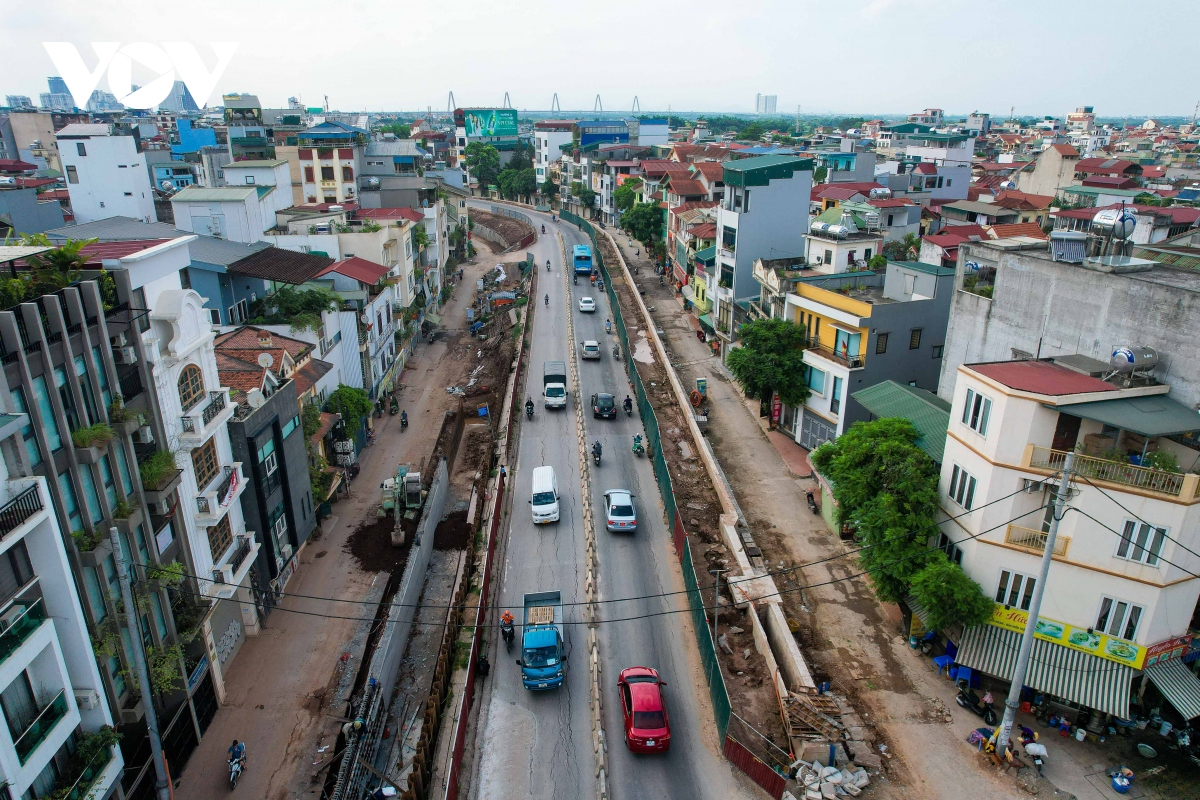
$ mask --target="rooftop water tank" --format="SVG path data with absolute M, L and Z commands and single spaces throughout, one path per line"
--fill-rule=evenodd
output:
M 341 205 L 331 205 L 328 207 L 328 211 L 333 212 L 339 212 L 344 210 L 344 207 Z
M 828 229 L 828 233 L 838 239 L 845 239 L 851 232 L 846 226 L 838 224 L 840 225 L 831 225 Z
M 892 191 L 888 188 L 883 188 L 872 188 L 869 193 L 869 197 L 872 199 L 886 199 L 892 197 Z
M 1115 348 L 1110 359 L 1110 365 L 1113 370 L 1122 374 L 1152 369 L 1158 364 L 1159 355 L 1153 348 L 1141 346 Z
M 1000 188 L 1004 190 L 1012 190 L 1016 189 L 1016 183 L 1010 180 L 1006 180 L 999 184 Z
M 371 189 L 379 189 L 380 185 L 380 179 L 377 177 L 368 177 L 365 181 L 366 188 Z
M 1093 218 L 1091 229 L 1093 234 L 1101 236 L 1110 236 L 1115 239 L 1120 240 L 1128 239 L 1133 233 L 1137 223 L 1136 216 L 1132 210 L 1127 208 L 1113 208 L 1099 211 Z
M 830 224 L 826 222 L 814 222 L 811 227 L 811 232 L 820 234 L 821 233 L 825 233 L 830 229 Z

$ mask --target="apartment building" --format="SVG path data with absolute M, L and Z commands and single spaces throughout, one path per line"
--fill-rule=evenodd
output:
M 804 255 L 812 269 L 827 273 L 836 273 L 865 268 L 872 257 L 881 253 L 884 240 L 883 220 L 880 212 L 870 205 L 845 201 L 814 217 L 810 223 L 808 232 L 804 236 Z
M 946 325 L 953 293 L 953 270 L 914 262 L 889 262 L 885 271 L 864 271 L 821 274 L 809 269 L 791 282 L 793 289 L 784 295 L 783 318 L 805 328 L 806 340 L 804 355 L 807 383 L 812 393 L 802 407 L 780 407 L 780 428 L 809 450 L 842 434 L 851 423 L 870 419 L 870 412 L 849 395 L 888 380 L 931 391 L 936 390 L 946 338 Z M 773 294 L 779 290 L 767 283 Z
M 428 200 L 431 193 L 423 175 L 429 154 L 414 140 L 392 138 L 383 140 L 371 140 L 366 145 L 363 158 L 363 165 L 358 184 L 358 202 L 365 208 L 415 207 Z
M 255 94 L 223 94 L 223 114 L 227 132 L 227 146 L 232 161 L 249 160 L 271 160 L 275 158 L 273 143 L 263 123 L 263 113 L 261 103 Z
M 357 180 L 362 170 L 368 135 L 365 130 L 341 122 L 323 122 L 299 133 L 297 155 L 303 178 L 302 193 L 307 203 L 328 203 L 339 204 L 357 200 Z
M 1090 708 L 1097 725 L 1110 715 L 1127 720 L 1134 697 L 1179 722 L 1199 714 L 1200 680 L 1180 662 L 1200 593 L 1200 559 L 1195 556 L 1200 519 L 1200 476 L 1188 471 L 1200 456 L 1200 420 L 1192 407 L 1176 400 L 1173 388 L 1138 367 L 1115 375 L 1109 362 L 1078 355 L 958 365 L 938 494 L 945 520 L 937 544 L 996 601 L 991 621 L 958 634 L 956 660 L 1002 683 L 1012 681 L 1014 654 L 1026 622 L 1053 515 L 1049 506 L 1062 484 L 1061 474 L 1071 456 L 1075 473 L 1067 493 L 1067 510 L 1057 529 L 1026 685 L 1047 695 L 1054 708 L 1071 718 Z
M 534 166 L 539 188 L 552 174 L 552 165 L 558 162 L 563 150 L 563 145 L 569 145 L 573 139 L 573 130 L 578 120 L 541 120 L 534 124 Z
M 59 153 L 76 222 L 83 223 L 114 216 L 127 216 L 147 222 L 158 221 L 154 205 L 154 194 L 139 141 L 133 134 L 114 124 L 76 124 L 68 125 L 57 132 Z
M 876 167 L 876 156 L 874 151 L 868 150 L 852 138 L 844 138 L 839 142 L 837 150 L 817 150 L 805 154 L 815 160 L 815 166 L 826 168 L 826 177 L 824 183 L 832 184 L 847 183 L 861 183 L 873 181 Z
M 389 390 L 411 352 L 411 339 L 399 347 L 394 334 L 404 327 L 403 306 L 395 306 L 394 286 L 386 280 L 389 274 L 388 267 L 355 256 L 336 262 L 325 269 L 317 278 L 327 283 L 348 303 L 355 307 L 362 323 L 358 333 L 359 350 L 362 367 L 362 386 L 373 399 L 383 390 Z
M 34 439 L 28 413 L 0 413 L 0 590 L 0 694 L 6 726 L 0 727 L 0 778 L 12 797 L 41 798 L 63 790 L 74 790 L 79 797 L 109 798 L 117 793 L 125 762 L 119 749 L 106 739 L 105 730 L 117 724 L 96 662 L 88 622 L 65 544 L 67 540 L 57 521 L 47 478 L 31 473 L 28 442 Z

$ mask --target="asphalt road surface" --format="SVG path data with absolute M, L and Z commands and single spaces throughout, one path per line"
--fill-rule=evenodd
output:
M 604 321 L 612 318 L 607 297 L 582 277 L 572 286 L 569 265 L 563 265 L 555 231 L 563 233 L 568 254 L 575 243 L 589 243 L 586 235 L 570 224 L 551 225 L 549 215 L 528 214 L 548 231 L 533 247 L 540 280 L 523 396 L 533 397 L 537 409 L 532 422 L 521 417 L 518 459 L 508 481 L 513 492 L 508 545 L 500 570 L 499 604 L 520 619 L 523 593 L 560 589 L 565 603 L 583 603 L 585 562 L 582 503 L 592 503 L 596 529 L 602 600 L 682 591 L 682 580 L 650 460 L 631 453 L 632 435 L 644 432 L 636 408 L 628 418 L 619 404 L 632 391 L 622 361 L 611 356 L 616 337 L 605 333 Z M 723 798 L 754 796 L 720 754 L 688 615 L 677 613 L 630 621 L 603 622 L 599 627 L 604 703 L 603 723 L 608 742 L 609 795 L 617 800 L 640 798 Z M 597 789 L 592 741 L 585 624 L 567 625 L 567 683 L 559 690 L 532 692 L 522 687 L 518 665 L 520 632 L 510 654 L 497 640 L 486 703 L 481 715 L 481 756 L 473 792 L 478 798 L 591 798 Z M 626 749 L 616 681 L 620 670 L 630 666 L 653 666 L 663 677 L 672 732 L 671 752 L 660 755 L 634 755 Z M 583 498 L 573 402 L 564 410 L 546 410 L 541 400 L 542 364 L 548 360 L 564 360 L 588 338 L 601 342 L 602 358 L 579 362 L 581 386 L 567 387 L 581 396 L 589 443 L 599 440 L 603 447 L 602 465 L 592 470 L 592 496 Z M 555 467 L 560 493 L 561 520 L 555 525 L 533 526 L 529 507 L 531 471 L 542 464 Z M 640 526 L 635 535 L 604 531 L 603 491 L 618 488 L 633 492 Z M 686 597 L 679 595 L 601 605 L 602 621 L 686 608 Z M 592 419 L 589 395 L 600 390 L 616 395 L 619 413 L 615 420 Z M 586 295 L 596 299 L 596 313 L 580 313 L 577 298 Z M 565 607 L 567 623 L 584 621 L 583 605 Z M 574 316 L 575 343 L 567 341 L 567 314 Z

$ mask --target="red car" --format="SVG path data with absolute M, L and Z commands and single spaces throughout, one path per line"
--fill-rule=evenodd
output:
M 622 671 L 618 679 L 618 687 L 621 700 L 626 744 L 630 751 L 637 753 L 655 753 L 666 752 L 670 745 L 670 732 L 669 721 L 662 691 L 666 684 L 660 678 L 656 670 L 646 667 L 631 667 Z

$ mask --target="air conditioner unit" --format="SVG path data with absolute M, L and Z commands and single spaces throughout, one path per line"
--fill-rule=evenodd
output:
M 96 709 L 99 705 L 100 701 L 98 691 L 91 689 L 81 689 L 75 688 L 73 692 L 77 705 L 81 710 L 90 711 Z
M 7 609 L 0 617 L 0 632 L 6 631 L 14 624 L 17 619 L 23 615 L 26 610 L 26 606 L 22 604 L 14 604 Z
M 153 432 L 151 427 L 147 425 L 140 427 L 135 434 L 137 442 L 143 444 L 150 444 L 154 442 Z
M 136 349 L 132 347 L 127 346 L 113 349 L 114 362 L 124 364 L 132 364 L 136 363 L 137 359 Z
M 1041 492 L 1045 488 L 1046 482 L 1044 481 L 1037 481 L 1028 479 L 1024 479 L 1024 492 L 1032 494 L 1033 493 Z

